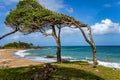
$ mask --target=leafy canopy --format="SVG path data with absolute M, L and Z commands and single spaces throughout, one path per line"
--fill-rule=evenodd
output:
M 19 1 L 19 3 L 17 5 L 16 9 L 10 11 L 9 15 L 6 18 L 5 24 L 14 29 L 18 28 L 20 32 L 21 31 L 23 33 L 29 33 L 37 31 L 41 31 L 42 29 L 44 32 L 44 27 L 48 28 L 49 30 L 48 26 L 49 27 L 53 25 L 56 25 L 61 24 L 59 25 L 67 26 L 74 25 L 74 23 L 76 23 L 80 25 L 82 24 L 82 23 L 76 20 L 72 17 L 62 14 L 51 11 L 43 7 L 39 4 L 37 0 L 21 0 L 23 1 Z

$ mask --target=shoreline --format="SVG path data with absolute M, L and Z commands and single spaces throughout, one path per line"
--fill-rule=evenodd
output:
M 44 64 L 41 62 L 36 62 L 31 60 L 27 60 L 22 58 L 16 58 L 14 57 L 14 53 L 22 49 L 0 49 L 0 67 L 22 67 L 26 66 L 35 65 Z
M 25 50 L 23 49 L 0 49 L 0 68 L 3 67 L 22 67 L 26 66 L 35 65 L 44 64 L 45 62 L 34 61 L 32 60 L 21 58 L 14 57 L 14 53 L 17 52 Z M 116 67 L 114 67 L 112 66 L 112 67 L 108 65 L 112 65 L 109 63 L 106 63 L 99 61 L 100 65 L 99 63 L 99 66 L 102 66 L 114 69 L 115 70 L 120 70 L 120 68 Z M 87 62 L 92 65 L 92 62 L 88 61 Z M 81 59 L 80 61 L 82 61 Z
M 114 69 L 116 70 L 120 70 L 120 64 L 115 62 L 108 62 L 97 60 L 99 64 L 98 65 L 98 66 L 102 66 Z M 35 59 L 37 58 L 33 59 L 28 59 L 26 60 L 31 60 L 36 62 L 49 63 L 55 62 L 57 61 L 53 58 L 39 57 L 39 60 Z M 82 60 L 76 60 L 78 59 L 74 60 L 66 59 L 69 57 L 63 56 L 62 55 L 63 60 L 67 60 L 71 62 L 82 61 L 88 62 L 89 64 L 93 65 L 93 61 L 86 60 L 80 59 Z M 19 50 L 22 51 L 18 54 L 17 55 L 21 57 L 23 57 L 27 54 L 21 54 L 23 55 L 20 54 L 21 52 L 24 53 L 24 50 Z M 31 49 L 26 49 L 29 50 Z M 17 52 L 19 52 L 18 50 Z M 23 59 L 25 59 L 24 57 Z M 19 57 L 18 56 L 18 58 L 19 58 Z M 43 60 L 44 60 L 44 61 L 43 62 Z

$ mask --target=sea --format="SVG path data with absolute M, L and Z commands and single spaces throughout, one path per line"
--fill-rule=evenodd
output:
M 46 58 L 46 56 L 56 56 L 56 46 L 48 46 L 44 47 L 40 49 L 36 49 L 22 50 L 19 51 L 14 53 L 14 57 L 17 58 L 22 58 L 35 61 L 38 62 L 43 62 L 47 63 L 56 62 L 56 58 Z M 120 46 L 98 46 L 96 47 L 97 49 L 97 58 L 99 65 L 100 65 L 112 68 L 116 68 L 120 69 Z M 66 59 L 72 61 L 88 61 L 89 63 L 93 63 L 92 50 L 90 46 L 62 46 L 62 50 L 61 53 L 62 59 Z

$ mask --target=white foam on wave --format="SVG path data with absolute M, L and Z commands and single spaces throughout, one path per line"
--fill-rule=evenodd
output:
M 111 62 L 107 62 L 101 61 L 98 60 L 98 65 L 100 65 L 112 68 L 116 68 L 120 69 L 120 63 Z M 88 61 L 89 63 L 93 63 L 93 61 Z
M 31 53 L 26 53 L 27 50 L 20 50 L 14 53 L 15 56 L 20 56 L 18 57 L 24 58 L 25 56 L 30 54 Z
M 39 62 L 49 63 L 53 62 L 57 62 L 57 59 L 55 58 L 45 58 L 45 56 L 40 57 L 36 56 L 29 56 L 31 57 L 26 57 L 26 59 L 28 59 Z M 70 60 L 71 61 L 75 61 L 75 59 L 69 56 L 62 56 L 62 59 Z
M 76 59 L 70 56 L 62 56 L 62 59 L 69 59 L 67 60 Z
M 62 56 L 62 59 L 68 60 L 72 62 L 77 61 L 81 61 L 77 59 L 70 56 Z
M 46 63 L 57 62 L 57 59 L 55 58 L 45 58 L 45 56 L 37 57 L 39 56 L 29 56 L 24 58 L 38 62 L 42 62 Z M 74 61 L 78 61 L 80 60 L 76 60 L 76 59 L 69 56 L 62 56 L 62 59 L 65 59 L 73 62 Z
M 50 63 L 51 62 L 56 62 L 56 58 L 51 58 L 39 57 L 35 56 L 33 57 L 29 57 L 25 58 L 28 59 L 38 62 Z

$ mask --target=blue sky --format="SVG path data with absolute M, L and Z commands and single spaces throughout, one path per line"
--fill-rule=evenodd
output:
M 120 0 L 39 0 L 39 3 L 45 7 L 53 11 L 66 14 L 70 16 L 72 16 L 84 23 L 86 23 L 90 25 L 92 29 L 93 37 L 96 45 L 120 45 Z M 18 41 L 22 41 L 35 44 L 35 45 L 46 46 L 52 46 L 56 45 L 55 40 L 50 36 L 51 37 L 46 37 L 39 33 L 33 33 L 28 35 L 24 35 L 20 33 L 17 33 L 0 40 L 0 45 L 3 45 L 10 42 Z M 85 41 L 83 37 L 78 29 L 71 29 L 66 27 L 62 29 L 61 40 L 61 42 L 63 46 L 68 45 L 78 45 L 76 46 L 88 45 Z M 6 26 L 5 26 L 4 22 L 5 18 L 9 13 L 10 9 L 14 9 L 15 8 L 17 3 L 20 0 L 0 0 L 0 36 L 1 36 L 6 33 L 11 31 L 13 30 Z

